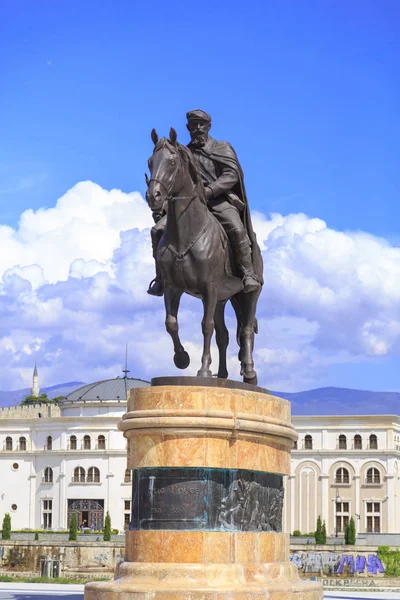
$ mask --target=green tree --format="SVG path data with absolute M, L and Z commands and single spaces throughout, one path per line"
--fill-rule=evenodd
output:
M 29 395 L 25 396 L 21 403 L 22 405 L 26 405 L 42 403 L 49 403 L 50 401 L 47 394 L 46 393 L 42 393 L 41 395 L 35 396 Z
M 5 513 L 3 520 L 2 527 L 2 538 L 3 540 L 7 540 L 11 539 L 11 518 L 9 513 Z
M 321 518 L 322 517 L 318 516 L 316 530 L 314 535 L 315 537 L 315 543 L 318 544 L 322 544 L 322 523 Z
M 325 521 L 323 521 L 321 535 L 321 542 L 322 544 L 326 544 L 327 536 L 326 529 L 326 525 Z
M 110 541 L 111 539 L 111 520 L 108 510 L 105 519 L 105 523 L 103 531 L 103 540 L 106 541 Z
M 78 536 L 78 526 L 77 515 L 74 511 L 71 516 L 69 531 L 69 540 L 74 541 L 76 541 Z
M 355 545 L 356 541 L 356 533 L 355 522 L 353 517 L 351 517 L 350 521 L 347 527 L 346 526 L 345 537 L 345 543 L 348 545 Z

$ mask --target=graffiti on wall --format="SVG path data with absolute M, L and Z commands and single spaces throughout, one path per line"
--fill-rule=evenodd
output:
M 339 554 L 327 552 L 323 553 L 307 552 L 299 552 L 291 553 L 290 560 L 304 573 L 323 573 L 327 575 L 360 575 L 364 574 L 375 575 L 385 573 L 384 567 L 376 554 L 363 555 Z

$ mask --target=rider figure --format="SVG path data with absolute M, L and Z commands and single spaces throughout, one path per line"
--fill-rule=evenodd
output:
M 205 191 L 209 209 L 221 224 L 227 235 L 233 251 L 235 260 L 243 278 L 243 292 L 248 293 L 260 288 L 262 275 L 261 270 L 256 268 L 257 255 L 258 247 L 252 227 L 249 209 L 243 181 L 243 174 L 235 152 L 229 142 L 219 142 L 213 139 L 208 133 L 211 127 L 211 117 L 202 110 L 194 110 L 187 113 L 187 127 L 192 141 L 187 145 L 193 155 L 205 187 Z M 149 286 L 148 293 L 157 296 L 162 296 L 164 291 L 163 281 L 157 262 L 157 247 L 167 222 L 166 205 L 161 212 L 153 213 L 155 224 L 151 231 L 153 253 L 156 263 L 156 277 Z

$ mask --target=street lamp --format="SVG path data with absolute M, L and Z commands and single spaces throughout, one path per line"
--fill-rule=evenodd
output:
M 338 492 L 338 490 L 336 490 L 335 507 L 336 505 L 336 514 L 335 518 L 336 522 L 336 529 L 335 527 L 336 533 L 336 537 L 338 537 L 338 513 L 339 505 L 342 501 L 342 500 Z

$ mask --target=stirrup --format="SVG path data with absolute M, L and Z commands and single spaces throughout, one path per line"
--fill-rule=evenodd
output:
M 164 292 L 164 286 L 162 281 L 160 278 L 156 277 L 151 281 L 148 289 L 147 292 L 149 295 L 158 296 L 163 296 Z

